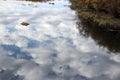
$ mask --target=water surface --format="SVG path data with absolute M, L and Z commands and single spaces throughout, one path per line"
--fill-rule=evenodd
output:
M 120 50 L 119 41 L 118 44 L 116 42 L 120 40 L 119 34 L 117 33 L 111 34 L 111 32 L 103 32 L 100 30 L 88 27 L 83 27 L 80 21 L 78 20 L 76 12 L 68 7 L 72 4 L 69 1 L 65 0 L 59 0 L 44 2 L 40 2 L 13 0 L 1 0 L 0 3 L 0 80 L 119 80 L 120 78 Z M 29 23 L 28 27 L 20 24 L 23 22 Z M 112 39 L 110 35 L 114 36 L 113 37 Z

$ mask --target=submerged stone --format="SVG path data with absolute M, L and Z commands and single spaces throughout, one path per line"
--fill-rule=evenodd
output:
M 22 22 L 21 25 L 26 26 L 31 25 L 27 22 Z

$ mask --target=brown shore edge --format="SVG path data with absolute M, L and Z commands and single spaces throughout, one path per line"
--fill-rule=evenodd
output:
M 116 18 L 110 15 L 111 14 L 106 14 L 105 12 L 101 11 L 102 12 L 98 11 L 100 12 L 92 11 L 88 10 L 84 8 L 85 9 L 81 8 L 81 4 L 78 2 L 81 0 L 70 0 L 71 4 L 72 2 L 71 8 L 74 10 L 76 10 L 78 17 L 83 21 L 81 22 L 93 24 L 97 26 L 98 27 L 100 27 L 106 30 L 111 31 L 115 31 L 120 32 L 120 18 Z

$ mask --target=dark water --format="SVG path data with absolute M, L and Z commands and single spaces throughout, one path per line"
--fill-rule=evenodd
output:
M 76 11 L 70 9 L 71 3 L 67 0 L 59 0 L 43 2 L 39 2 L 36 0 L 32 1 L 28 0 L 29 1 L 11 0 L 1 0 L 0 3 L 0 80 L 120 80 L 120 41 L 120 33 L 116 32 L 105 31 L 95 27 L 93 27 L 94 25 L 87 25 L 82 26 L 81 21 L 77 17 Z M 20 24 L 24 22 L 28 24 L 27 26 Z

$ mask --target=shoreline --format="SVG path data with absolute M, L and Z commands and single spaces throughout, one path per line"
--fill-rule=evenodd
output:
M 91 23 L 89 24 L 94 24 L 98 27 L 100 27 L 109 31 L 119 31 L 120 33 L 120 18 L 115 18 L 112 16 L 108 14 L 103 14 L 105 13 L 99 12 L 99 13 L 94 11 L 93 13 L 93 11 L 89 11 L 85 9 L 82 9 L 80 4 L 79 1 L 71 0 L 69 1 L 72 3 L 71 8 L 74 10 L 76 10 L 78 17 L 82 19 L 82 22 Z

